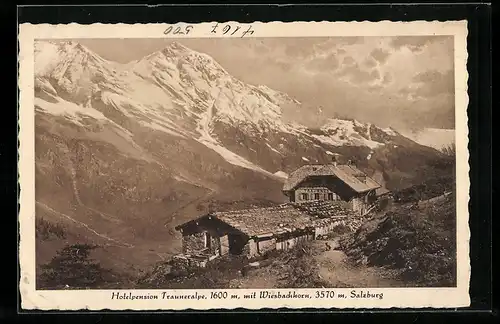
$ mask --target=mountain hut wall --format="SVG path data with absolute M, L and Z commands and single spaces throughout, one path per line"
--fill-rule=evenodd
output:
M 341 200 L 348 201 L 353 195 L 352 191 L 344 183 L 332 176 L 313 176 L 299 183 L 297 187 L 287 194 L 290 198 L 290 202 L 300 202 L 318 200 L 336 201 Z
M 182 234 L 182 253 L 188 255 L 200 255 L 208 257 L 225 255 L 229 253 L 238 254 L 237 250 L 241 251 L 247 241 L 243 234 L 221 221 L 208 215 L 179 226 Z
M 344 217 L 343 218 L 330 221 L 326 221 L 317 223 L 315 226 L 314 239 L 317 239 L 323 236 L 325 236 L 333 232 L 338 226 L 342 226 L 342 225 L 346 226 L 348 223 L 348 219 Z

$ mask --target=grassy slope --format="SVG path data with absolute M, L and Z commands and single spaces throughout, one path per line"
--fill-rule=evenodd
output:
M 374 217 L 363 225 L 360 229 L 342 241 L 341 246 L 348 256 L 357 263 L 388 268 L 396 270 L 404 281 L 411 283 L 415 286 L 454 286 L 456 282 L 456 220 L 455 197 L 454 192 L 447 196 L 443 196 L 419 203 L 413 202 L 392 205 L 388 210 Z

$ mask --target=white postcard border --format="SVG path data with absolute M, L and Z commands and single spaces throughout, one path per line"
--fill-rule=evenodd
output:
M 251 28 L 252 34 L 246 33 L 243 37 L 304 37 L 337 36 L 405 36 L 428 35 L 453 35 L 455 42 L 455 100 L 457 207 L 457 288 L 358 288 L 357 291 L 369 291 L 373 293 L 383 293 L 383 299 L 348 298 L 352 289 L 273 289 L 265 291 L 296 294 L 310 294 L 313 298 L 285 298 L 243 299 L 243 295 L 256 291 L 258 295 L 263 290 L 241 289 L 216 290 L 228 292 L 228 299 L 162 299 L 161 295 L 170 296 L 204 294 L 209 297 L 212 290 L 81 290 L 42 291 L 35 289 L 35 207 L 34 100 L 34 39 L 97 38 L 177 38 L 242 37 L 241 33 L 233 35 L 224 35 L 220 32 L 212 33 L 215 22 L 196 24 L 179 23 L 174 25 L 184 28 L 188 25 L 195 26 L 186 34 L 165 34 L 169 24 L 101 24 L 81 25 L 72 23 L 67 25 L 23 24 L 19 26 L 19 158 L 20 212 L 19 217 L 20 239 L 19 257 L 21 270 L 19 284 L 22 301 L 22 309 L 53 310 L 180 310 L 193 309 L 197 310 L 245 308 L 250 309 L 273 308 L 415 308 L 425 307 L 448 308 L 470 306 L 469 290 L 470 270 L 469 245 L 470 233 L 468 223 L 469 181 L 467 108 L 468 104 L 467 85 L 468 75 L 466 67 L 467 57 L 467 21 L 440 22 L 436 21 L 395 22 L 388 21 L 374 22 L 324 22 L 261 23 L 218 22 L 221 27 L 228 24 L 241 26 L 241 31 Z M 159 299 L 112 299 L 113 293 L 129 295 L 159 295 Z M 314 299 L 316 291 L 333 291 L 337 295 L 346 294 L 346 298 Z M 229 298 L 235 294 L 240 298 Z

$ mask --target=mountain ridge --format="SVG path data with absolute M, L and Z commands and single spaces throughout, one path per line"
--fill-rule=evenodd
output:
M 184 108 L 180 113 L 201 118 L 201 111 L 196 109 L 195 105 L 200 105 L 208 111 L 207 101 L 213 100 L 211 106 L 216 112 L 214 120 L 229 123 L 238 123 L 240 127 L 247 127 L 250 119 L 250 132 L 258 128 L 258 132 L 275 129 L 280 131 L 304 134 L 306 129 L 300 125 L 281 122 L 281 107 L 284 103 L 301 104 L 287 95 L 263 86 L 246 85 L 228 74 L 217 62 L 206 55 L 189 49 L 181 44 L 174 42 L 162 50 L 153 53 L 137 61 L 133 65 L 125 64 L 121 67 L 128 66 L 130 71 L 122 70 L 120 76 L 127 76 L 132 73 L 144 79 L 149 78 L 157 87 L 152 87 L 148 84 L 148 91 L 157 90 L 149 97 L 160 97 L 163 102 L 162 108 L 177 105 L 182 99 Z M 204 72 L 209 74 L 208 80 L 202 77 L 209 84 L 202 84 L 194 85 L 192 79 L 188 79 L 188 84 L 182 83 L 182 73 L 173 76 L 173 62 L 181 72 L 187 73 L 183 67 L 184 57 L 195 57 L 197 62 L 199 57 L 210 66 L 214 66 L 216 74 L 210 69 L 203 68 Z M 139 91 L 135 91 L 130 95 L 124 98 L 122 89 L 128 87 L 118 80 L 118 87 L 114 89 L 105 83 L 100 86 L 94 84 L 90 96 L 100 92 L 103 101 L 116 107 L 126 105 L 133 106 L 145 101 L 144 96 L 139 96 L 138 102 L 125 100 L 135 97 Z M 180 129 L 174 125 L 179 119 L 173 120 L 159 114 L 155 111 L 151 110 L 144 118 L 151 121 L 152 113 L 156 119 L 149 126 L 172 134 L 185 135 L 186 129 Z M 91 74 L 104 75 L 113 81 L 113 76 L 109 77 L 110 71 L 116 71 L 111 67 L 98 68 L 108 62 L 84 47 L 74 42 L 69 42 L 70 48 L 75 48 L 98 61 L 101 65 L 92 67 L 105 71 L 90 72 Z M 340 143 L 341 144 L 378 146 L 362 135 L 360 144 L 355 141 Z M 174 100 L 164 96 L 158 96 L 160 91 L 167 92 L 171 95 L 173 86 L 177 90 L 173 96 Z M 154 101 L 145 102 L 151 107 L 160 103 Z M 143 82 L 134 82 L 134 87 L 144 86 Z M 37 78 L 39 86 L 43 89 L 44 81 Z M 49 82 L 49 92 L 54 94 L 55 90 Z M 181 89 L 195 89 L 193 94 Z M 320 140 L 325 138 L 316 134 L 316 139 Z M 198 97 L 202 97 L 206 101 L 201 103 Z M 396 134 L 392 132 L 385 132 L 391 136 Z M 63 48 L 67 49 L 69 45 L 65 44 Z M 194 73 L 200 73 L 194 69 Z M 350 135 L 354 134 L 351 129 Z M 168 57 L 167 61 L 163 60 Z

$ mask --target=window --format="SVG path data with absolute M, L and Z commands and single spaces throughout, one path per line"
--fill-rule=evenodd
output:
M 302 193 L 301 195 L 301 199 L 304 200 L 308 200 L 308 194 L 306 193 Z
M 205 232 L 204 240 L 205 242 L 204 241 L 205 248 L 211 248 L 211 237 L 209 233 L 207 232 Z
M 314 195 L 314 199 L 317 200 L 321 199 L 320 198 L 320 197 L 319 193 L 315 193 Z
M 334 200 L 334 198 L 333 193 L 328 193 L 328 200 Z

